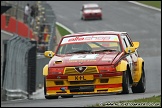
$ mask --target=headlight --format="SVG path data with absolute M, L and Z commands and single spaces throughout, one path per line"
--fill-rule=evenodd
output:
M 63 74 L 64 70 L 64 68 L 49 68 L 48 70 L 49 74 Z
M 115 72 L 116 71 L 116 67 L 115 69 L 114 65 L 109 65 L 111 66 L 98 66 L 99 73 L 100 72 Z

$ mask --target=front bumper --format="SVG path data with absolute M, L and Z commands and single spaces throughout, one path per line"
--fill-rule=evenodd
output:
M 104 93 L 117 92 L 121 92 L 122 90 L 122 72 L 110 72 L 112 73 L 95 74 L 89 74 L 89 76 L 93 76 L 93 79 L 80 81 L 80 80 L 75 81 L 69 80 L 69 77 L 67 76 L 78 76 L 76 75 L 50 75 L 46 76 L 46 88 L 43 89 L 46 89 L 46 95 L 61 95 L 70 94 L 74 95 L 81 94 L 91 94 Z

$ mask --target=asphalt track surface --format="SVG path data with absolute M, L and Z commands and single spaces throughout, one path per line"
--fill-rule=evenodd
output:
M 138 50 L 139 54 L 143 58 L 145 62 L 146 80 L 146 92 L 141 94 L 140 93 L 136 94 L 120 95 L 109 94 L 99 95 L 77 95 L 72 98 L 62 98 L 50 100 L 45 99 L 42 92 L 37 96 L 33 97 L 33 100 L 26 100 L 6 102 L 2 102 L 1 107 L 10 107 L 8 106 L 17 107 L 55 107 L 76 107 L 90 105 L 97 103 L 110 101 L 129 100 L 139 98 L 148 97 L 161 94 L 161 11 L 159 11 L 136 5 L 126 1 L 48 1 L 56 15 L 57 21 L 69 28 L 74 32 L 82 32 L 89 31 L 87 32 L 96 31 L 103 31 L 107 30 L 120 31 L 125 31 L 129 33 L 132 40 L 140 42 L 140 46 Z M 103 20 L 92 20 L 84 21 L 80 20 L 80 11 L 82 4 L 87 3 L 91 3 L 93 2 L 98 3 L 102 7 L 103 11 Z M 1 32 L 1 39 L 3 38 Z

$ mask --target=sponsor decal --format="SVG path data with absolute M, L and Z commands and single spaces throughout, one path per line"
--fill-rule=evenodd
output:
M 111 62 L 112 60 L 112 58 L 103 58 L 102 61 L 106 61 Z
M 68 62 L 79 62 L 77 63 L 82 64 L 84 62 L 93 62 L 97 60 L 71 60 Z
M 95 58 L 99 55 L 97 54 L 90 54 L 86 55 L 74 55 L 69 59 L 72 60 L 84 60 L 93 59 L 97 59 Z
M 61 43 L 62 44 L 70 43 L 83 42 L 87 42 L 102 41 L 115 41 L 119 42 L 118 36 L 114 35 L 97 35 L 93 36 L 83 36 L 69 37 L 63 39 Z

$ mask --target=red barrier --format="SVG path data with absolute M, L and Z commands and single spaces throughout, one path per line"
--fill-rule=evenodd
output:
M 6 25 L 6 19 L 5 15 L 1 15 L 1 29 L 6 31 L 5 27 Z
M 16 33 L 16 26 L 17 26 L 18 27 L 17 31 L 18 29 L 17 34 L 23 37 L 28 38 L 28 26 L 22 22 L 20 21 L 17 22 L 19 24 L 16 25 L 16 20 L 14 17 L 10 17 L 8 27 L 6 24 L 6 16 L 7 15 L 3 14 L 1 16 L 1 30 L 8 31 L 6 32 Z M 30 39 L 33 38 L 33 32 L 30 28 Z

